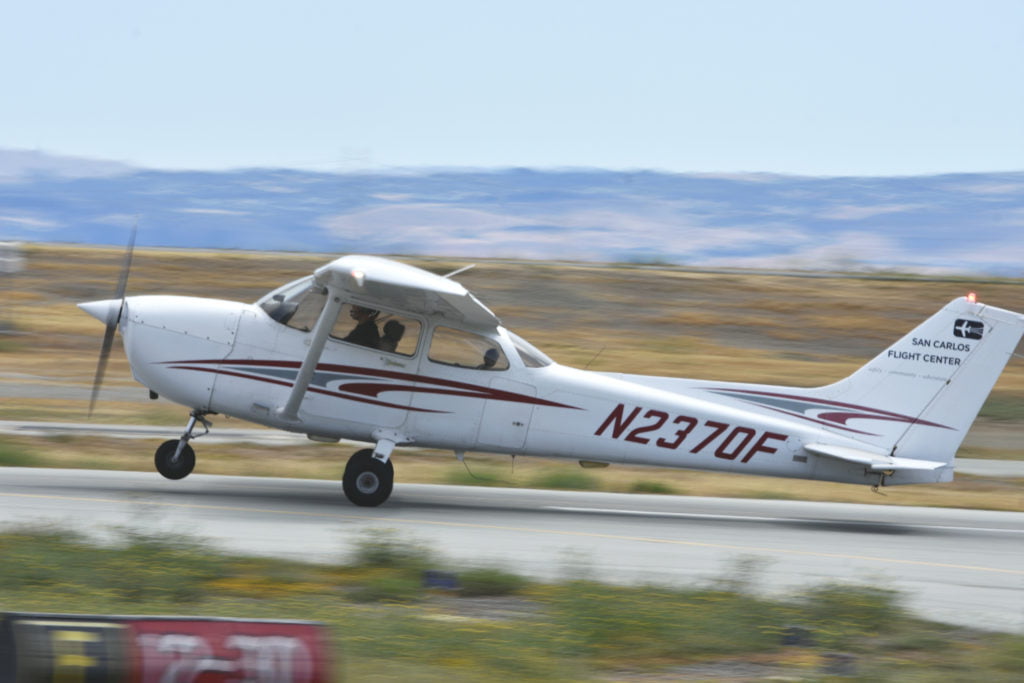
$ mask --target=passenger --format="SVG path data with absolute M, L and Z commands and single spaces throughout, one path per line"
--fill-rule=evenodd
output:
M 350 317 L 358 323 L 347 336 L 342 341 L 377 349 L 380 341 L 380 334 L 376 324 L 376 318 L 380 312 L 360 306 L 352 305 L 350 313 Z
M 498 349 L 492 347 L 487 349 L 483 357 L 483 363 L 477 367 L 480 369 L 485 369 L 489 370 L 494 368 L 499 358 L 499 353 Z
M 405 327 L 402 323 L 392 319 L 384 323 L 383 328 L 383 334 L 380 339 L 378 346 L 380 350 L 391 352 L 395 352 L 399 343 L 404 335 Z

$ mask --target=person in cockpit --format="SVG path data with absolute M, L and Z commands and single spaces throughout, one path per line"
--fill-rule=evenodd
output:
M 356 326 L 344 337 L 343 341 L 372 348 L 377 348 L 380 340 L 380 334 L 376 322 L 378 311 L 353 304 L 350 311 L 350 317 L 357 322 Z
M 493 369 L 500 357 L 498 349 L 492 347 L 487 349 L 483 356 L 483 363 L 476 368 L 480 369 Z

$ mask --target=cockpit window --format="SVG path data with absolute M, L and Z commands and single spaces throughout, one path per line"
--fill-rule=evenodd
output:
M 421 329 L 420 321 L 394 313 L 346 303 L 342 307 L 331 333 L 333 339 L 393 353 L 410 356 L 415 353 Z
M 506 330 L 506 332 L 511 340 L 520 358 L 526 367 L 533 368 L 546 367 L 554 362 L 542 352 L 517 334 Z
M 331 333 L 333 339 L 387 352 L 410 356 L 415 354 L 421 330 L 420 321 L 395 313 L 346 303 L 342 306 Z M 326 289 L 315 285 L 312 276 L 307 276 L 271 292 L 261 299 L 257 303 L 272 319 L 291 328 L 307 332 L 313 329 L 326 303 Z
M 428 356 L 431 361 L 459 367 L 487 370 L 506 370 L 509 366 L 508 360 L 496 342 L 483 336 L 447 327 L 437 327 L 434 331 Z

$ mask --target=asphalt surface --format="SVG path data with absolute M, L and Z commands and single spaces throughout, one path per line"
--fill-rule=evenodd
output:
M 923 615 L 943 622 L 1024 634 L 1024 513 L 827 503 L 524 490 L 398 484 L 389 503 L 377 509 L 356 508 L 343 499 L 339 482 L 195 475 L 174 483 L 149 473 L 0 468 L 0 523 L 9 524 L 55 522 L 104 538 L 119 526 L 155 533 L 188 533 L 228 550 L 320 562 L 338 561 L 350 556 L 357 544 L 388 530 L 430 547 L 453 566 L 497 565 L 545 580 L 588 576 L 620 583 L 651 582 L 682 586 L 706 585 L 748 576 L 757 591 L 784 595 L 829 582 L 848 582 L 904 592 L 907 607 Z

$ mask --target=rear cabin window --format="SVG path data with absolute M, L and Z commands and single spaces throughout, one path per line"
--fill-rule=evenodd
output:
M 506 370 L 509 366 L 508 360 L 496 342 L 483 336 L 447 327 L 438 327 L 434 330 L 428 356 L 431 361 L 453 366 L 495 371 Z

